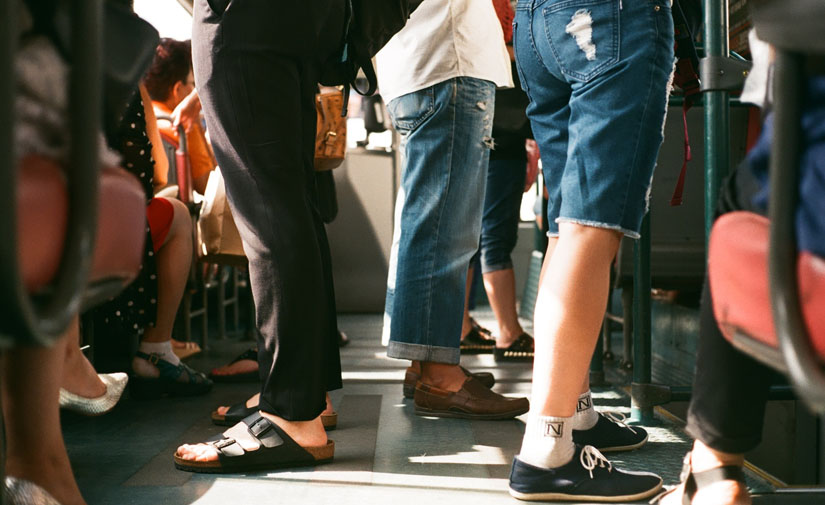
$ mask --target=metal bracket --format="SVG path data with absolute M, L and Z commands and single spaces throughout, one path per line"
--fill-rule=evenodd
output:
M 750 61 L 746 61 L 731 57 L 715 56 L 709 56 L 700 59 L 700 72 L 701 80 L 700 87 L 701 91 L 717 91 L 721 90 L 728 91 L 740 90 L 744 86 L 744 81 L 750 71 L 752 64 Z
M 686 401 L 690 399 L 690 387 L 671 386 L 659 384 L 643 384 L 635 382 L 631 384 L 631 393 L 632 405 L 640 409 L 650 408 L 675 401 Z

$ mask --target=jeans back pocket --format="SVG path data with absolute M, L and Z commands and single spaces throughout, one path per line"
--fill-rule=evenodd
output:
M 435 102 L 434 89 L 431 85 L 431 87 L 403 95 L 392 100 L 387 105 L 388 111 L 391 117 L 394 128 L 402 135 L 406 135 L 410 133 L 414 130 L 433 114 L 435 109 Z
M 620 21 L 618 0 L 569 0 L 554 3 L 543 9 L 546 34 L 555 59 L 562 73 L 571 79 L 586 82 L 605 72 L 619 61 L 620 53 Z

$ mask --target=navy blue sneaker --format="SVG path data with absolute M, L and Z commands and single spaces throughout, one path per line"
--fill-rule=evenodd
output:
M 655 474 L 644 472 L 630 472 L 617 469 L 596 449 L 591 446 L 577 446 L 573 459 L 565 465 L 557 468 L 547 469 L 536 467 L 523 462 L 516 457 L 511 470 L 509 490 L 511 495 L 519 500 L 542 501 L 615 502 L 639 501 L 655 495 L 662 487 L 662 479 Z
M 624 451 L 636 449 L 645 444 L 648 439 L 648 433 L 642 428 L 637 426 L 631 427 L 624 423 L 625 418 L 622 414 L 606 413 L 598 413 L 599 417 L 596 425 L 588 430 L 571 430 L 574 443 L 581 445 L 590 445 L 602 452 L 611 452 Z

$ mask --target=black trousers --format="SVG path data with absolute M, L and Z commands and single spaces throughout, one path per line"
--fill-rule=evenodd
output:
M 196 0 L 193 24 L 193 57 L 195 77 L 214 151 L 225 180 L 227 197 L 249 261 L 250 276 L 259 333 L 258 354 L 261 380 L 261 409 L 289 420 L 310 420 L 318 416 L 325 407 L 325 392 L 342 387 L 332 274 L 328 242 L 319 211 L 313 168 L 316 115 L 314 102 L 320 65 L 334 50 L 343 28 L 343 2 L 339 0 L 302 0 L 298 2 L 272 2 L 268 0 Z
M 686 429 L 689 435 L 716 450 L 729 453 L 744 453 L 756 447 L 761 442 L 765 409 L 770 385 L 779 378 L 774 371 L 735 349 L 721 334 L 713 312 L 712 296 L 706 279 L 700 310 L 700 333 L 693 387 Z M 721 191 L 718 214 L 739 210 L 745 210 L 765 214 L 764 209 L 754 208 L 750 201 L 758 190 L 758 185 L 747 166 L 743 164 L 729 178 Z

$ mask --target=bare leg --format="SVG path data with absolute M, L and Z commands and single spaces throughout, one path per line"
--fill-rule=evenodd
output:
M 64 348 L 64 363 L 62 370 L 61 387 L 70 392 L 86 398 L 96 398 L 106 393 L 107 389 L 105 384 L 101 381 L 92 365 L 79 349 L 79 324 L 76 318 L 70 326 L 66 334 L 68 344 Z
M 157 319 L 155 327 L 146 327 L 142 341 L 158 343 L 170 340 L 177 310 L 183 295 L 190 269 L 192 258 L 192 221 L 188 210 L 183 203 L 175 199 L 169 199 L 174 209 L 174 215 L 170 230 L 163 244 L 159 249 L 156 256 L 158 279 Z
M 245 402 L 246 408 L 251 408 L 257 406 L 259 403 L 260 393 L 256 393 Z M 326 393 L 326 405 L 325 409 L 322 413 L 322 415 L 331 414 L 335 412 L 333 407 L 329 393 Z M 230 406 L 222 406 L 217 409 L 217 414 L 224 415 L 229 410 Z
M 462 324 L 461 336 L 462 340 L 472 329 L 472 324 L 469 312 L 469 302 L 472 283 L 474 272 L 474 267 L 471 265 L 468 269 L 465 292 L 465 300 Z
M 6 424 L 7 457 L 6 470 L 8 475 L 31 481 L 45 489 L 64 505 L 85 505 L 74 478 L 60 428 L 58 396 L 68 346 L 77 346 L 76 325 L 72 329 L 51 348 L 34 347 L 14 349 L 4 353 L 2 361 L 2 386 L 4 419 Z
M 484 286 L 499 327 L 499 333 L 495 346 L 504 348 L 509 347 L 524 331 L 519 322 L 516 310 L 515 283 L 514 269 L 509 268 L 483 274 Z
M 541 310 L 537 311 L 535 318 L 536 352 L 534 361 L 533 384 L 531 408 L 536 413 L 543 416 L 570 417 L 575 413 L 576 401 L 586 383 L 587 370 L 598 336 L 604 314 L 609 286 L 609 269 L 620 243 L 620 235 L 615 231 L 561 222 L 559 240 L 551 240 L 543 267 L 537 303 Z

